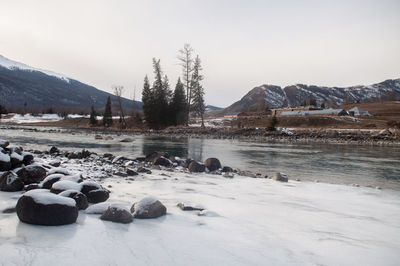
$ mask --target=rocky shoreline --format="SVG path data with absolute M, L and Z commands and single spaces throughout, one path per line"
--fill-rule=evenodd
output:
M 157 218 L 168 213 L 166 208 L 157 198 L 147 197 L 133 204 L 129 210 L 116 204 L 105 204 L 109 197 L 111 185 L 107 188 L 102 186 L 104 180 L 111 177 L 118 177 L 129 182 L 148 174 L 152 174 L 152 170 L 165 170 L 161 175 L 165 178 L 172 178 L 173 172 L 188 173 L 205 173 L 217 175 L 221 175 L 226 178 L 232 178 L 236 175 L 258 178 L 269 178 L 265 174 L 243 171 L 226 166 L 222 166 L 218 158 L 209 158 L 203 162 L 171 156 L 165 152 L 153 152 L 143 157 L 133 158 L 113 155 L 108 153 L 101 155 L 85 150 L 78 152 L 61 151 L 54 146 L 48 151 L 30 150 L 24 151 L 23 147 L 9 145 L 8 141 L 0 140 L 0 190 L 6 192 L 24 192 L 18 200 L 16 207 L 11 207 L 1 211 L 5 213 L 16 212 L 20 221 L 31 224 L 44 225 L 62 225 L 76 222 L 80 210 L 84 210 L 88 213 L 102 214 L 100 219 L 122 223 L 130 223 L 135 218 L 142 219 Z M 201 216 L 205 208 L 188 206 L 181 202 L 176 205 L 184 211 L 197 210 Z M 288 177 L 281 173 L 277 173 L 272 177 L 275 181 L 288 182 Z M 84 171 L 72 171 L 78 164 Z
M 84 132 L 88 134 L 95 134 L 108 135 L 112 134 L 132 136 L 139 135 L 167 137 L 207 138 L 208 139 L 223 139 L 271 143 L 314 143 L 337 144 L 343 144 L 373 146 L 400 146 L 400 129 L 367 130 L 331 129 L 290 129 L 282 128 L 272 132 L 262 128 L 246 128 L 242 129 L 220 128 L 205 128 L 205 129 L 189 127 L 181 128 L 170 128 L 162 130 L 121 130 L 98 128 L 56 128 L 48 129 L 39 127 L 11 126 L 3 126 L 3 129 L 14 130 L 24 130 L 36 132 L 41 132 L 54 133 L 65 132 L 73 134 Z

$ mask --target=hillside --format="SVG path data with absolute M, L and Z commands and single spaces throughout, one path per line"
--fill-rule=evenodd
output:
M 376 102 L 382 99 L 389 100 L 393 100 L 400 97 L 400 79 L 388 80 L 375 84 L 367 86 L 356 86 L 341 88 L 299 84 L 282 88 L 278 86 L 270 85 L 264 85 L 256 87 L 250 91 L 240 100 L 225 109 L 221 112 L 223 114 L 231 112 L 256 111 L 267 107 L 271 108 L 292 107 L 300 106 L 304 101 L 308 101 L 314 99 L 318 105 L 325 104 L 338 106 L 345 103 L 368 102 Z
M 96 108 L 104 108 L 108 96 L 115 97 L 114 95 L 100 90 L 92 86 L 80 82 L 76 80 L 54 72 L 31 67 L 21 63 L 10 60 L 0 55 L 0 105 L 8 107 L 22 107 L 26 102 L 29 107 L 39 107 L 41 108 L 53 106 L 64 107 L 73 107 L 88 108 L 92 105 Z M 124 98 L 123 103 L 124 108 L 131 109 L 133 104 L 132 100 Z M 139 111 L 142 107 L 142 102 L 134 102 L 134 108 Z

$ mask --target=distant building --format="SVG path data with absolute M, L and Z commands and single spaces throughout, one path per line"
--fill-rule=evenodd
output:
M 289 108 L 285 108 L 271 109 L 271 114 L 274 116 L 279 116 L 284 112 L 302 111 L 320 110 L 323 110 L 319 107 L 311 106 L 307 106 L 303 107 L 299 107 Z
M 306 116 L 304 117 L 311 116 L 346 116 L 350 114 L 345 110 L 343 109 L 324 109 L 322 110 L 314 110 L 294 111 L 289 111 L 283 112 L 279 115 L 282 116 Z
M 348 111 L 351 116 L 372 116 L 369 112 L 362 109 L 356 106 L 352 108 Z
M 244 112 L 230 112 L 232 113 L 228 113 L 223 116 L 226 118 L 233 118 L 245 116 L 248 116 L 248 114 Z

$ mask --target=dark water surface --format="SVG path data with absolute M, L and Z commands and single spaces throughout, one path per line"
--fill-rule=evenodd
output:
M 287 173 L 291 179 L 299 178 L 303 180 L 318 180 L 322 182 L 345 184 L 359 184 L 365 186 L 377 186 L 394 189 L 400 191 L 400 147 L 380 147 L 332 144 L 300 144 L 262 143 L 232 140 L 197 139 L 185 137 L 178 137 L 130 136 L 113 134 L 111 140 L 95 140 L 94 134 L 84 132 L 70 133 L 63 131 L 57 133 L 41 132 L 36 132 L 26 129 L 13 130 L 0 127 L 0 138 L 8 140 L 13 144 L 22 146 L 28 149 L 48 150 L 53 145 L 58 147 L 62 150 L 76 150 L 87 149 L 99 153 L 111 152 L 117 155 L 125 155 L 136 156 L 149 153 L 153 151 L 166 151 L 171 155 L 203 161 L 209 157 L 218 157 L 222 164 L 237 168 L 263 173 L 272 174 L 277 171 Z M 133 142 L 123 143 L 119 141 L 125 138 L 132 138 Z

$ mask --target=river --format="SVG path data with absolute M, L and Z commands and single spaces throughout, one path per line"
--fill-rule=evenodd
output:
M 0 138 L 10 141 L 14 145 L 20 145 L 28 149 L 48 150 L 53 145 L 58 147 L 62 150 L 78 151 L 84 149 L 99 153 L 111 153 L 118 155 L 137 156 L 147 154 L 153 151 L 166 151 L 171 155 L 203 161 L 209 157 L 218 157 L 222 164 L 236 168 L 270 175 L 278 171 L 288 174 L 290 179 L 296 179 L 341 184 L 358 184 L 362 186 L 380 187 L 400 191 L 400 147 L 380 147 L 338 144 L 328 144 L 314 143 L 308 144 L 278 143 L 261 143 L 248 141 L 191 138 L 185 137 L 162 137 L 138 135 L 133 136 L 114 134 L 107 134 L 113 139 L 105 140 L 95 140 L 95 134 L 84 131 L 76 131 L 72 133 L 66 130 L 58 129 L 52 132 L 47 128 L 39 127 L 37 132 L 31 127 L 21 127 L 17 129 L 9 129 L 5 127 L 0 127 Z M 131 138 L 133 142 L 119 142 L 125 138 Z

